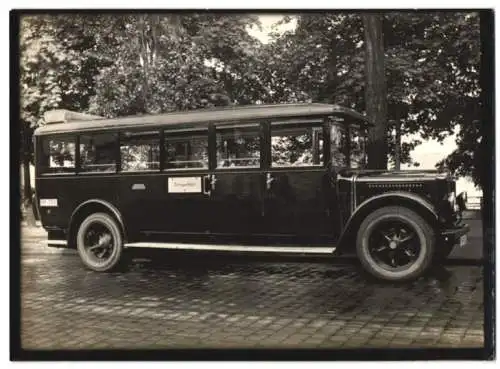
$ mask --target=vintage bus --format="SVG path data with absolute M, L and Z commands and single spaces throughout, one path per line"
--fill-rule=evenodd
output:
M 465 244 L 468 226 L 461 222 L 461 213 L 464 208 L 464 194 L 456 196 L 454 179 L 448 174 L 435 171 L 405 171 L 367 170 L 365 145 L 369 123 L 364 115 L 343 107 L 326 104 L 281 104 L 217 108 L 153 115 L 133 116 L 109 119 L 63 110 L 49 111 L 45 117 L 46 124 L 35 131 L 36 199 L 43 227 L 48 230 L 48 246 L 76 248 L 85 266 L 95 271 L 110 271 L 122 263 L 124 253 L 136 248 L 297 253 L 356 254 L 366 270 L 379 279 L 395 281 L 413 279 L 423 274 L 432 264 L 445 258 L 456 244 Z

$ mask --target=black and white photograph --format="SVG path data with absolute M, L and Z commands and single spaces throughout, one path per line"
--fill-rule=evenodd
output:
M 197 360 L 201 358 L 347 360 L 389 359 L 494 359 L 495 290 L 494 275 L 495 133 L 494 100 L 494 12 L 486 9 L 342 9 L 317 10 L 12 10 L 10 14 L 11 50 L 11 175 L 17 183 L 11 191 L 11 288 L 11 338 L 11 360 L 82 360 L 144 358 Z

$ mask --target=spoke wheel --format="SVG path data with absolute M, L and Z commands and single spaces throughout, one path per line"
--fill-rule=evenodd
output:
M 421 275 L 429 267 L 433 256 L 434 242 L 434 232 L 428 223 L 416 213 L 406 207 L 392 206 L 378 209 L 366 217 L 360 226 L 357 238 L 357 254 L 363 266 L 369 273 L 382 280 L 401 281 L 413 279 Z
M 380 221 L 370 235 L 368 241 L 368 249 L 373 260 L 383 267 L 389 270 L 400 270 L 410 267 L 417 259 L 421 251 L 420 244 L 420 240 L 417 234 L 410 224 L 400 219 Z
M 121 256 L 123 247 L 121 231 L 115 220 L 107 214 L 103 213 L 95 213 L 86 218 L 80 225 L 77 236 L 77 248 L 82 262 L 90 269 L 97 271 L 108 271 L 117 266 Z
M 96 263 L 104 263 L 112 256 L 114 248 L 114 242 L 112 234 L 110 229 L 105 225 L 97 221 L 90 224 L 86 233 L 84 236 L 84 247 L 89 257 L 93 258 Z

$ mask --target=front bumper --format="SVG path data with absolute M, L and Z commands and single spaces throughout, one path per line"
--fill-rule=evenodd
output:
M 461 224 L 456 227 L 444 230 L 440 233 L 440 234 L 442 238 L 445 242 L 451 242 L 452 244 L 456 244 L 460 242 L 461 237 L 465 235 L 469 232 L 470 228 L 468 224 Z

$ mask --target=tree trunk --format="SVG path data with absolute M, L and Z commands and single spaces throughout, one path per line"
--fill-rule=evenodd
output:
M 21 133 L 21 140 L 22 144 L 21 151 L 21 158 L 23 169 L 23 196 L 27 204 L 31 204 L 32 196 L 31 186 L 30 169 L 31 147 L 32 131 L 27 122 L 21 122 L 22 126 Z
M 395 163 L 395 170 L 400 170 L 401 166 L 401 124 L 398 120 L 396 123 L 395 136 L 395 151 L 394 155 Z
M 23 198 L 24 202 L 22 205 L 22 209 L 24 210 L 24 214 L 20 215 L 27 221 L 28 225 L 33 226 L 35 225 L 35 219 L 33 211 L 33 207 L 32 198 L 33 195 L 31 185 L 30 165 L 31 151 L 32 146 L 30 141 L 32 136 L 32 130 L 24 126 L 21 133 L 22 135 L 22 148 L 21 157 L 23 169 Z M 25 124 L 24 122 L 21 124 Z
M 146 16 L 139 15 L 139 31 L 140 47 L 140 51 L 141 57 L 143 61 L 142 100 L 143 105 L 142 110 L 143 113 L 148 113 L 148 106 L 149 84 L 149 60 L 147 39 L 146 30 Z
M 387 110 L 386 87 L 384 60 L 384 52 L 381 15 L 375 14 L 365 14 L 363 18 L 365 38 L 365 49 L 366 53 L 365 62 L 365 78 L 366 82 L 365 89 L 366 111 L 368 117 L 375 126 L 369 130 L 368 145 L 368 168 L 373 169 L 387 169 L 387 155 L 388 151 L 387 142 Z
M 24 198 L 27 204 L 31 206 L 32 198 L 31 180 L 30 175 L 30 163 L 29 156 L 25 154 L 24 156 L 23 154 L 23 177 L 24 181 L 23 185 L 24 187 L 23 192 Z

